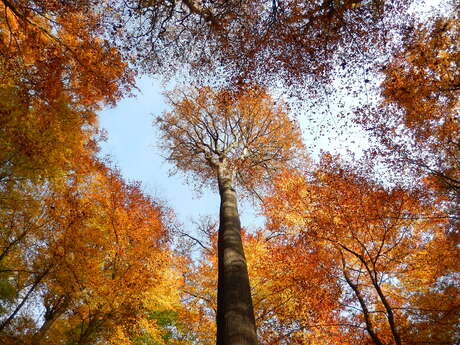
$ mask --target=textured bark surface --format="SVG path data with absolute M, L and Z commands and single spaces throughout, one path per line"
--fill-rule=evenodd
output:
M 247 267 L 242 245 L 240 221 L 237 206 L 236 194 L 232 184 L 232 177 L 219 168 L 218 181 L 221 201 L 220 210 L 220 222 L 218 240 L 218 293 L 217 316 L 217 345 L 257 345 L 257 340 L 255 322 Z

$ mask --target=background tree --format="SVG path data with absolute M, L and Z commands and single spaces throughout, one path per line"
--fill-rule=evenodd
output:
M 165 331 L 158 323 L 155 312 L 176 309 L 180 303 L 176 292 L 180 280 L 171 266 L 171 258 L 168 246 L 167 210 L 142 193 L 138 185 L 124 183 L 117 171 L 112 171 L 101 164 L 90 174 L 77 174 L 64 188 L 45 191 L 39 200 L 41 213 L 25 218 L 20 216 L 28 209 L 9 217 L 10 226 L 22 231 L 28 230 L 26 235 L 19 237 L 7 232 L 1 236 L 2 254 L 1 278 L 8 282 L 13 293 L 9 295 L 1 295 L 0 338 L 4 344 L 58 344 L 71 343 L 80 344 L 103 340 L 115 344 L 137 343 L 142 339 L 160 342 Z
M 204 1 L 184 0 L 171 2 L 161 1 L 143 1 L 133 0 L 118 4 L 113 1 L 111 16 L 118 15 L 119 20 L 114 25 L 117 29 L 114 36 L 123 38 L 126 49 L 135 52 L 144 69 L 156 73 L 161 71 L 168 75 L 187 66 L 194 76 L 203 79 L 210 78 L 209 69 L 218 73 L 219 82 L 242 86 L 249 82 L 254 82 L 265 85 L 303 86 L 329 80 L 337 65 L 358 64 L 368 55 L 370 47 L 383 44 L 389 23 L 400 25 L 393 19 L 417 1 L 354 1 L 318 0 L 306 2 L 298 0 L 280 1 Z M 301 92 L 313 92 L 321 90 L 317 86 Z
M 302 344 L 311 341 L 320 344 L 347 344 L 347 337 L 341 337 L 340 320 L 331 318 L 334 302 L 339 309 L 336 289 L 327 290 L 325 286 L 335 287 L 329 274 L 324 256 L 320 257 L 317 252 L 311 253 L 300 247 L 275 241 L 269 232 L 260 230 L 250 232 L 242 230 L 242 237 L 245 247 L 258 335 L 260 344 Z M 199 245 L 202 252 L 198 260 L 191 260 L 185 274 L 185 283 L 181 292 L 186 303 L 185 307 L 189 312 L 185 318 L 188 332 L 201 344 L 213 344 L 213 322 L 216 313 L 217 261 L 217 227 L 210 227 L 203 233 Z M 299 263 L 299 258 L 302 257 L 302 263 L 306 261 L 304 256 L 309 255 L 309 265 Z M 305 280 L 305 276 L 309 274 L 304 270 L 310 266 L 309 280 Z M 191 244 L 197 244 L 196 240 L 190 240 Z M 318 286 L 324 287 L 318 290 Z
M 103 105 L 112 105 L 130 90 L 133 83 L 133 74 L 114 47 L 100 38 L 102 31 L 100 15 L 91 1 L 77 1 L 64 3 L 60 1 L 8 1 L 0 1 L 0 146 L 0 181 L 4 187 L 10 181 L 16 182 L 20 179 L 44 179 L 57 176 L 70 169 L 71 163 L 90 150 L 94 150 L 94 140 L 97 135 L 96 112 Z
M 455 343 L 459 336 L 456 325 L 460 316 L 457 297 L 459 286 L 455 276 L 458 271 L 458 248 L 449 239 L 446 229 L 448 222 L 438 211 L 420 201 L 416 194 L 398 188 L 387 190 L 341 168 L 339 164 L 329 157 L 322 161 L 321 168 L 311 174 L 286 173 L 277 178 L 272 196 L 266 200 L 266 210 L 272 229 L 283 244 L 290 246 L 298 282 L 308 282 L 319 273 L 327 277 L 320 286 L 324 289 L 336 288 L 339 309 L 330 310 L 338 315 L 348 315 L 340 324 L 343 334 L 377 344 Z M 320 262 L 311 262 L 313 252 L 322 258 Z M 310 265 L 317 266 L 315 270 L 310 269 Z M 439 303 L 430 305 L 429 300 Z
M 103 105 L 112 105 L 130 90 L 134 75 L 112 44 L 100 38 L 102 31 L 100 14 L 91 1 L 62 2 L 58 1 L 0 1 L 0 202 L 2 230 L 0 234 L 0 330 L 1 343 L 32 343 L 66 341 L 68 328 L 62 327 L 62 334 L 56 330 L 81 302 L 81 281 L 72 276 L 64 278 L 67 262 L 75 259 L 93 245 L 88 237 L 88 222 L 94 221 L 94 207 L 82 201 L 95 174 L 104 174 L 105 168 L 95 157 L 100 136 L 95 113 Z M 81 247 L 73 253 L 57 243 L 63 242 L 59 236 L 68 237 L 72 231 L 83 236 L 73 243 Z M 82 258 L 80 270 L 90 263 Z
M 233 94 L 224 90 L 218 91 L 205 87 L 186 93 L 177 90 L 169 95 L 169 101 L 174 110 L 156 119 L 162 134 L 160 145 L 167 154 L 167 159 L 183 172 L 188 172 L 197 177 L 203 182 L 217 181 L 221 200 L 218 242 L 218 268 L 219 272 L 217 306 L 217 345 L 239 344 L 257 344 L 256 333 L 246 262 L 242 245 L 235 187 L 236 183 L 248 190 L 252 190 L 277 169 L 291 159 L 295 149 L 301 148 L 300 133 L 295 122 L 289 120 L 284 104 L 277 105 L 263 89 L 255 88 L 247 93 Z
M 359 113 L 359 122 L 378 140 L 379 144 L 372 153 L 371 160 L 377 158 L 384 160 L 389 170 L 395 171 L 393 182 L 419 189 L 450 217 L 449 237 L 456 243 L 459 239 L 460 165 L 460 144 L 458 139 L 460 135 L 459 91 L 460 77 L 458 65 L 459 57 L 459 17 L 458 4 L 447 2 L 445 12 L 409 31 L 389 62 L 384 68 L 384 80 L 379 91 L 383 97 L 381 102 L 373 107 L 362 108 Z M 365 164 L 372 165 L 370 160 Z

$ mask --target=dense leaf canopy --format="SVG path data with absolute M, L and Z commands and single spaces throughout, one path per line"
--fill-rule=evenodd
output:
M 217 283 L 223 271 L 241 267 L 247 287 L 249 314 L 255 316 L 258 344 L 458 345 L 460 341 L 460 143 L 459 4 L 452 0 L 433 5 L 423 0 L 256 0 L 252 1 L 230 0 L 0 0 L 0 344 L 11 345 L 176 345 L 214 344 L 219 333 L 223 283 Z M 126 182 L 116 166 L 98 155 L 104 135 L 98 125 L 97 112 L 131 94 L 137 73 L 149 73 L 182 85 L 164 93 L 171 108 L 155 118 L 160 132 L 159 144 L 168 161 L 200 187 L 218 185 L 222 199 L 220 224 L 213 217 L 203 218 L 196 231 L 176 223 L 173 209 L 144 192 L 140 183 Z M 266 221 L 263 229 L 240 229 L 235 188 L 253 196 Z M 345 133 L 346 143 L 332 145 L 313 158 L 308 131 Z M 365 142 L 352 133 L 365 133 L 367 150 L 354 154 L 356 141 Z M 342 155 L 327 151 L 340 144 Z M 234 345 L 222 338 L 217 345 Z

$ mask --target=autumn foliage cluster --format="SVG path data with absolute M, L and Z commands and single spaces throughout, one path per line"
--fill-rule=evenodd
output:
M 460 71 L 460 6 L 452 0 L 426 10 L 422 0 L 207 1 L 83 0 L 0 0 L 0 345 L 173 345 L 216 344 L 221 345 L 346 344 L 379 345 L 460 344 Z M 154 121 L 161 134 L 158 142 L 168 160 L 198 188 L 209 186 L 221 196 L 220 220 L 203 216 L 194 230 L 176 223 L 173 209 L 144 192 L 140 183 L 126 181 L 113 163 L 98 152 L 105 133 L 98 127 L 97 112 L 132 94 L 138 72 L 186 81 L 184 85 L 165 93 L 170 109 Z M 339 128 L 323 126 L 320 133 L 357 128 L 370 143 L 358 154 L 351 143 L 348 150 L 311 152 L 307 111 L 317 114 L 319 124 L 336 115 Z M 236 195 L 252 201 L 266 220 L 263 229 L 240 228 Z

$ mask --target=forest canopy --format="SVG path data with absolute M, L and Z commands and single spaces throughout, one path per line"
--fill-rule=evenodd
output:
M 456 0 L 437 2 L 418 0 L 253 0 L 104 0 L 0 0 L 0 343 L 7 345 L 254 345 L 315 344 L 404 345 L 460 343 L 460 26 L 460 6 Z M 100 152 L 105 135 L 97 120 L 101 111 L 134 94 L 138 75 L 152 76 L 175 84 L 173 90 L 163 90 L 168 109 L 153 120 L 158 144 L 164 155 L 195 189 L 219 191 L 219 216 L 197 217 L 196 224 L 179 224 L 166 194 L 163 200 L 149 194 L 140 182 L 128 181 L 114 162 Z M 241 198 L 251 201 L 266 221 L 261 228 L 250 228 L 240 222 Z M 331 145 L 313 149 L 322 136 L 329 138 Z M 355 142 L 367 142 L 360 152 Z M 341 135 L 346 142 L 333 141 Z

